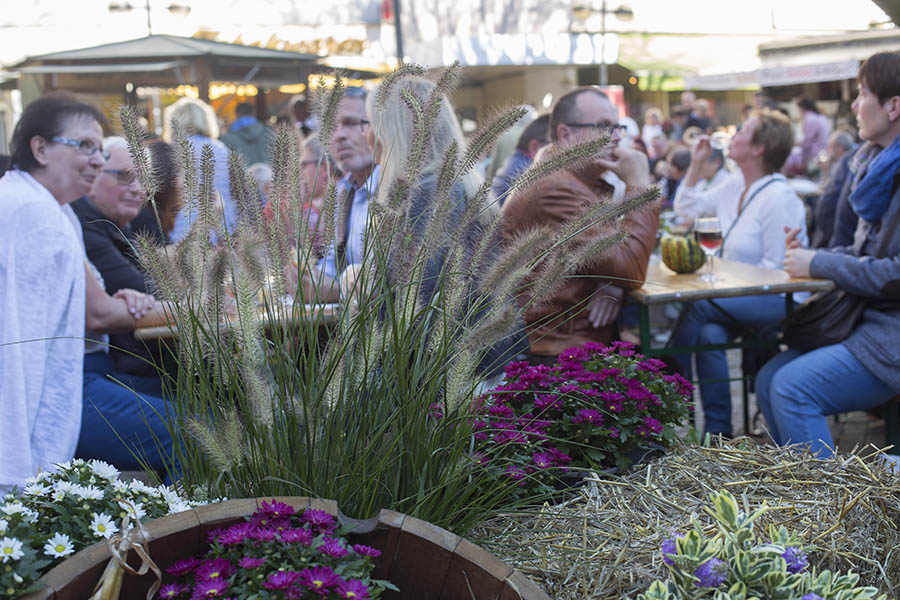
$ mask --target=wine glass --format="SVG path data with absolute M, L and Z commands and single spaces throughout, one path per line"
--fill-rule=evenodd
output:
M 726 132 L 718 131 L 711 134 L 709 139 L 711 147 L 722 151 L 726 151 L 730 145 L 731 137 L 733 137 Z
M 721 225 L 719 219 L 715 217 L 697 218 L 694 225 L 694 232 L 698 243 L 706 255 L 708 266 L 706 272 L 700 275 L 698 279 L 705 282 L 710 283 L 717 281 L 718 279 L 713 272 L 713 264 L 714 256 L 721 246 L 723 241 Z

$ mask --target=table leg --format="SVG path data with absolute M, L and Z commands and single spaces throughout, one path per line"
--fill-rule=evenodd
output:
M 641 303 L 639 311 L 639 331 L 641 350 L 643 353 L 649 356 L 651 348 L 651 338 L 649 312 L 649 305 Z

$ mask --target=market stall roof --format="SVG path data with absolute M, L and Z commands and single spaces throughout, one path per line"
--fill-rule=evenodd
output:
M 152 35 L 143 38 L 30 57 L 7 69 L 10 71 L 47 77 L 45 88 L 63 88 L 78 92 L 120 93 L 125 85 L 171 87 L 184 84 L 207 84 L 213 81 L 251 83 L 270 86 L 306 82 L 309 75 L 327 70 L 320 56 L 209 40 L 168 35 Z M 354 78 L 373 77 L 373 73 L 353 70 L 347 75 Z

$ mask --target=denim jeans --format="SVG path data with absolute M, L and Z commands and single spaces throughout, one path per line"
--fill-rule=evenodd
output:
M 732 435 L 731 401 L 728 363 L 724 349 L 696 353 L 697 377 L 700 381 L 700 392 L 705 421 L 704 432 Z M 694 302 L 672 339 L 672 345 L 676 347 L 728 343 L 740 334 L 740 328 L 708 300 Z M 761 333 L 773 329 L 785 316 L 785 298 L 778 295 L 753 296 L 716 299 L 715 304 L 726 312 L 736 321 Z M 691 379 L 691 354 L 684 354 L 675 356 L 682 366 L 682 375 Z
M 103 460 L 122 470 L 137 470 L 142 468 L 137 457 L 141 458 L 161 475 L 166 476 L 164 456 L 168 461 L 171 470 L 173 462 L 173 441 L 166 424 L 166 403 L 162 396 L 161 379 L 154 377 L 141 377 L 115 372 L 112 359 L 105 353 L 85 354 L 81 432 L 76 452 L 78 458 Z M 112 380 L 120 381 L 135 391 Z
M 789 350 L 768 361 L 757 377 L 757 398 L 772 437 L 776 444 L 807 443 L 811 451 L 824 457 L 831 456 L 834 445 L 826 417 L 838 413 L 872 408 L 890 400 L 896 393 L 863 366 L 842 343 L 819 348 L 804 354 L 794 350 Z

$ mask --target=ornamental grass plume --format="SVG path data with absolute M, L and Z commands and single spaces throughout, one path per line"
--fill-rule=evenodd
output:
M 369 518 L 385 506 L 464 534 L 471 526 L 511 505 L 515 484 L 476 468 L 471 452 L 471 404 L 483 376 L 499 371 L 511 357 L 513 340 L 521 339 L 521 311 L 513 297 L 526 284 L 535 303 L 544 302 L 573 269 L 624 237 L 615 220 L 656 200 L 655 190 L 624 201 L 591 207 L 581 219 L 560 228 L 547 228 L 501 249 L 499 212 L 475 166 L 476 158 L 522 115 L 517 109 L 500 111 L 466 144 L 448 99 L 459 79 L 459 65 L 452 65 L 433 82 L 424 80 L 422 68 L 407 64 L 386 77 L 368 101 L 371 132 L 384 146 L 379 187 L 367 191 L 369 219 L 353 289 L 344 289 L 333 320 L 311 305 L 320 305 L 328 285 L 315 267 L 319 257 L 302 208 L 309 199 L 299 181 L 299 149 L 292 129 L 278 129 L 272 150 L 274 175 L 272 200 L 276 205 L 271 222 L 259 217 L 259 199 L 240 159 L 229 158 L 231 189 L 240 216 L 234 231 L 225 230 L 215 216 L 210 152 L 202 153 L 200 176 L 195 175 L 194 155 L 181 127 L 175 127 L 175 146 L 185 179 L 186 212 L 199 215 L 187 237 L 174 248 L 158 249 L 144 238 L 139 244 L 140 259 L 163 297 L 175 301 L 171 318 L 179 331 L 174 355 L 179 367 L 169 392 L 178 399 L 169 416 L 186 488 L 210 496 L 244 497 L 298 495 L 334 498 L 351 517 Z M 599 138 L 560 151 L 523 174 L 519 185 L 537 185 L 544 174 L 588 163 L 609 141 Z M 339 72 L 332 87 L 318 87 L 321 147 L 328 149 L 345 86 Z M 320 219 L 325 219 L 321 244 L 332 244 L 346 206 L 336 181 L 329 179 Z M 594 225 L 609 232 L 587 251 L 571 253 L 573 238 Z M 130 145 L 139 146 L 134 127 L 128 127 Z M 442 406 L 440 419 L 429 407 Z M 296 245 L 285 237 L 286 224 Z

